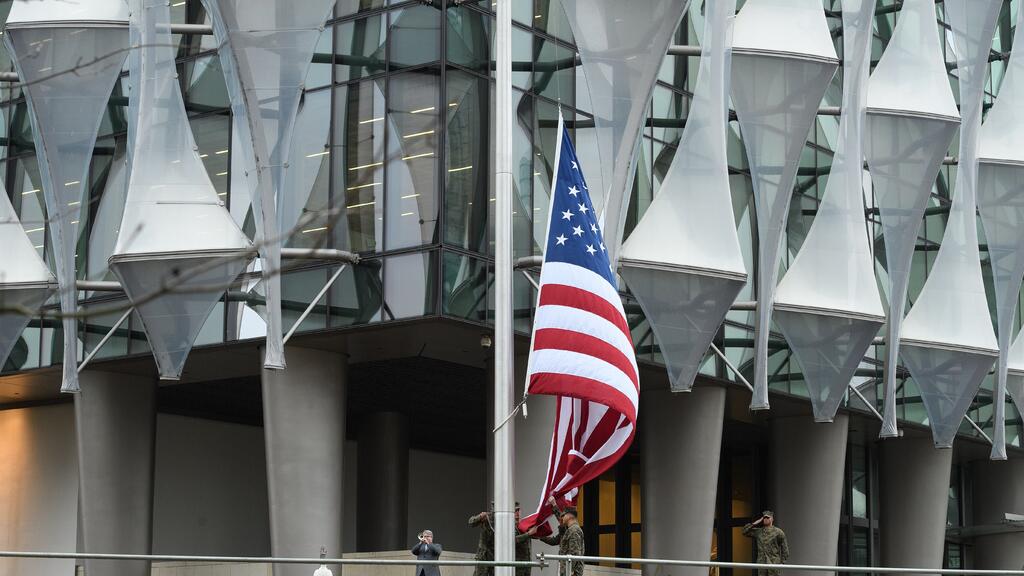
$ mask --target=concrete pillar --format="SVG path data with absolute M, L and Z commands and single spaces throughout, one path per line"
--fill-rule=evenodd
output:
M 791 552 L 790 562 L 796 564 L 837 565 L 838 540 L 844 482 L 845 460 L 848 431 L 848 415 L 838 413 L 832 423 L 817 423 L 807 416 L 776 418 L 771 421 L 770 486 L 770 499 L 767 506 L 774 510 L 777 526 L 786 533 Z M 821 575 L 834 573 L 820 571 Z
M 880 469 L 879 484 L 880 506 L 880 554 L 882 566 L 941 568 L 943 559 L 952 455 L 952 449 L 935 449 L 930 436 L 924 437 L 889 439 L 880 442 Z
M 287 370 L 262 370 L 262 383 L 272 555 L 282 557 L 316 557 L 324 545 L 329 556 L 340 555 L 342 550 L 343 455 L 346 427 L 347 358 L 342 354 L 316 350 L 290 347 L 287 352 L 288 366 Z M 279 565 L 274 567 L 275 576 L 309 576 L 311 567 L 298 565 Z M 333 566 L 334 573 L 339 574 L 338 566 Z
M 978 461 L 971 464 L 973 486 L 973 525 L 981 531 L 1000 530 L 1000 525 L 1004 525 L 1006 513 L 1024 515 L 1024 459 L 1019 458 L 1003 461 Z M 1024 532 L 1003 532 L 977 536 L 975 540 L 974 568 L 1000 570 L 1020 570 L 1024 564 Z
M 156 421 L 156 380 L 152 378 L 88 370 L 80 374 L 81 392 L 74 397 L 79 468 L 80 514 L 84 551 L 92 553 L 114 553 L 147 554 L 151 553 Z M 85 560 L 86 576 L 150 576 L 150 562 Z
M 528 416 L 525 420 L 521 414 L 517 417 L 515 428 L 515 465 L 514 476 L 515 499 L 521 503 L 523 517 L 536 511 L 545 482 L 556 408 L 555 397 L 536 394 L 528 399 Z M 515 358 L 516 383 L 514 397 L 517 402 L 521 399 L 525 385 L 525 379 L 527 364 L 527 356 L 518 354 Z M 552 553 L 558 550 L 535 539 L 532 544 L 532 554 L 543 552 Z M 553 563 L 546 569 L 534 569 L 531 576 L 552 576 L 558 574 L 558 567 Z M 488 504 L 493 496 L 493 485 L 492 492 L 488 494 Z M 489 460 L 488 465 L 492 466 L 494 460 Z
M 402 550 L 409 547 L 407 534 L 409 505 L 409 450 L 410 436 L 408 418 L 399 412 L 376 412 L 363 417 L 359 429 L 358 444 L 357 491 L 358 496 L 357 513 L 357 551 L 370 552 Z
M 702 560 L 710 558 L 726 396 L 726 389 L 715 386 L 698 386 L 688 393 L 673 393 L 666 390 L 644 391 L 641 397 L 640 439 L 642 451 L 642 483 L 643 553 L 644 557 L 684 560 Z M 643 566 L 643 573 L 661 576 L 706 576 L 709 569 L 668 566 Z

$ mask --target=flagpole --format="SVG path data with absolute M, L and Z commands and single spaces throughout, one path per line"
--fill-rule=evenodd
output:
M 512 128 L 513 114 L 511 64 L 512 0 L 496 0 L 495 57 L 496 62 L 495 103 L 495 270 L 494 425 L 494 506 L 495 560 L 501 562 L 514 560 L 514 496 L 513 474 L 514 464 L 514 418 L 506 419 L 513 403 L 514 386 L 512 304 L 513 274 L 512 205 Z M 513 576 L 513 567 L 499 567 L 495 569 L 496 576 Z

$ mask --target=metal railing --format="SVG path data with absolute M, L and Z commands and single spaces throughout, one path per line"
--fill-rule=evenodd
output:
M 341 558 L 265 557 L 173 555 L 143 554 L 67 553 L 62 552 L 14 551 L 0 551 L 0 558 L 99 560 L 128 561 L 171 562 L 240 563 L 268 564 L 333 565 L 430 566 L 501 566 L 525 568 L 545 568 L 548 564 L 542 559 L 527 561 L 511 561 L 507 562 L 468 560 L 420 560 L 413 558 L 405 560 L 395 559 L 361 558 Z
M 936 574 L 952 576 L 960 575 L 965 576 L 1024 576 L 1024 570 L 998 570 L 880 567 L 811 565 L 793 564 L 762 564 L 745 562 L 697 561 L 613 557 L 552 555 L 540 553 L 536 556 L 541 562 L 555 561 L 561 564 L 575 561 L 590 562 L 603 562 L 621 564 L 662 565 L 693 567 L 710 567 L 762 570 L 777 569 L 781 570 L 855 573 L 893 574 Z

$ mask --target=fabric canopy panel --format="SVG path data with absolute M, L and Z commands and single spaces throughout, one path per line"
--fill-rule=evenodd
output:
M 117 242 L 109 263 L 141 317 L 162 379 L 178 380 L 189 351 L 213 306 L 251 258 L 251 245 L 225 210 L 199 156 L 180 91 L 170 33 L 170 9 L 164 0 L 132 0 L 132 28 L 140 43 L 130 71 L 133 98 L 138 100 L 137 116 L 128 120 L 135 125 L 134 148 L 126 202 Z M 189 234 L 181 234 L 182 226 L 188 227 Z
M 874 260 L 868 238 L 864 210 L 862 139 L 874 9 L 874 0 L 846 0 L 842 5 L 844 54 L 842 114 L 831 172 L 814 220 L 801 249 L 777 288 L 775 303 L 775 320 L 785 336 L 802 369 L 810 393 L 815 421 L 832 422 L 858 365 L 884 321 L 884 315 L 874 275 Z
M 282 230 L 278 216 L 278 202 L 284 186 L 296 118 L 307 72 L 324 25 L 334 4 L 334 0 L 305 0 L 301 2 L 281 2 L 277 0 L 202 0 L 213 21 L 215 35 L 220 46 L 219 52 L 235 119 L 245 119 L 238 124 L 242 138 L 256 173 L 256 187 L 252 205 L 257 225 L 257 241 L 261 258 L 267 305 L 266 310 L 267 332 L 264 368 L 282 370 L 285 366 L 281 312 L 280 249 L 283 235 L 289 235 L 293 230 Z
M 943 240 L 930 273 L 917 299 L 904 321 L 901 337 L 904 360 L 920 390 L 937 446 L 948 447 L 969 406 L 997 355 L 998 346 L 992 326 L 982 275 L 976 224 L 977 148 L 981 118 L 982 92 L 986 78 L 988 58 L 997 19 L 1002 4 L 1001 0 L 946 0 L 944 7 L 956 49 L 962 119 L 959 148 L 959 163 L 955 190 Z
M 622 277 L 638 300 L 656 337 L 669 374 L 671 390 L 689 391 L 703 358 L 731 305 L 746 281 L 746 272 L 734 223 L 726 153 L 729 54 L 728 29 L 730 18 L 735 12 L 735 0 L 721 0 L 706 5 L 703 47 L 695 89 L 685 128 L 676 153 L 658 194 L 622 248 L 620 263 Z
M 95 0 L 70 4 L 62 0 L 15 0 L 9 16 L 4 41 L 14 61 L 29 108 L 48 217 L 48 224 L 60 293 L 64 347 L 62 392 L 78 391 L 77 364 L 78 342 L 77 336 L 76 247 L 80 231 L 78 226 L 89 165 L 98 130 L 114 85 L 121 71 L 128 45 L 127 8 L 122 0 Z
M 0 184 L 0 244 L 5 252 L 0 261 L 0 369 L 2 369 L 15 345 L 36 311 L 43 305 L 53 291 L 55 280 L 29 239 L 24 230 L 2 184 Z
M 603 234 L 612 268 L 616 267 L 632 186 L 641 132 L 647 116 L 656 76 L 672 37 L 688 5 L 690 0 L 561 0 L 579 51 L 583 69 L 589 86 L 602 171 L 601 190 L 591 190 L 596 209 L 601 216 Z M 598 179 L 590 178 L 592 184 Z
M 771 315 L 783 241 L 799 159 L 823 95 L 839 65 L 821 4 L 816 0 L 748 0 L 736 18 L 733 45 L 732 76 L 732 96 L 751 173 L 757 217 L 758 240 L 757 317 L 755 325 L 754 391 L 750 407 L 754 410 L 768 409 L 767 362 Z
M 911 265 L 919 227 L 937 174 L 959 120 L 959 114 L 950 88 L 940 43 L 933 0 L 904 0 L 891 40 L 868 81 L 865 152 L 884 238 L 888 285 L 888 321 L 886 330 L 885 393 L 883 422 L 879 437 L 897 437 L 895 397 L 899 345 Z
M 1005 459 L 1005 399 L 1008 383 L 1008 358 L 1013 337 L 1013 323 L 1024 272 L 1024 194 L 1024 49 L 1015 44 L 995 102 L 980 130 L 978 149 L 978 206 L 986 238 L 996 296 L 997 332 L 999 351 L 994 407 L 993 458 Z M 1024 11 L 1018 10 L 1017 27 L 1024 23 Z M 1020 388 L 1016 388 L 1014 399 L 1020 408 Z M 1015 378 L 1014 383 L 1019 386 L 1020 378 Z

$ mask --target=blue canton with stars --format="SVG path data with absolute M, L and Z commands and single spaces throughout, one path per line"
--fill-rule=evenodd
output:
M 578 159 L 567 131 L 563 129 L 559 162 L 556 173 L 545 257 L 545 262 L 564 262 L 589 269 L 605 278 L 613 287 L 617 288 L 617 282 L 611 270 L 607 252 L 598 222 Z

